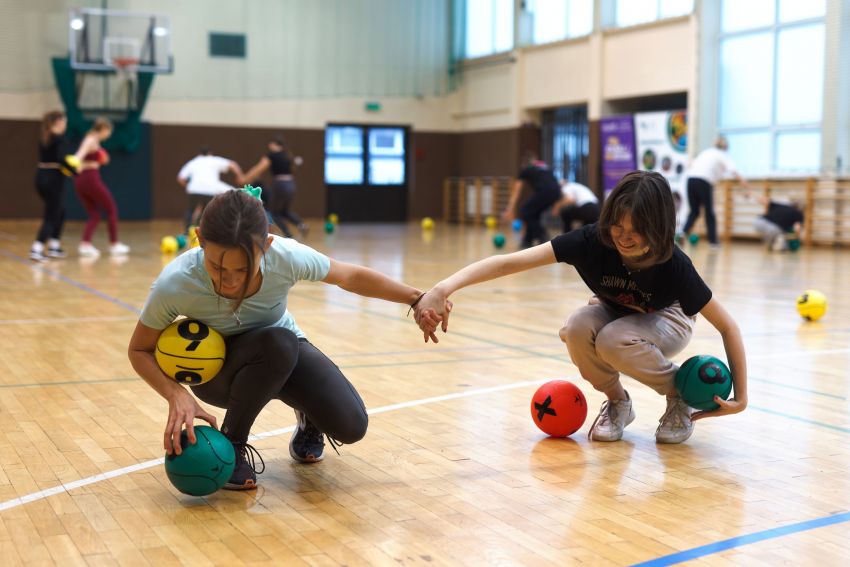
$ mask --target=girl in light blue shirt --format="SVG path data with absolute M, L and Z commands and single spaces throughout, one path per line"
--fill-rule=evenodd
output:
M 188 251 L 167 265 L 154 283 L 129 345 L 129 357 L 134 368 L 170 405 L 163 443 L 167 452 L 181 454 L 180 433 L 185 426 L 190 443 L 196 442 L 192 423 L 197 416 L 216 427 L 216 419 L 197 402 L 192 393 L 205 402 L 227 410 L 220 430 L 233 442 L 238 461 L 226 489 L 256 489 L 256 469 L 253 462 L 257 451 L 247 443 L 250 430 L 262 407 L 275 398 L 294 408 L 298 423 L 290 442 L 290 455 L 299 462 L 316 462 L 323 457 L 324 436 L 341 443 L 353 443 L 364 437 L 369 420 L 361 397 L 335 364 L 308 341 L 287 309 L 288 290 L 300 280 L 323 281 L 360 295 L 413 305 L 422 295 L 421 291 L 368 268 L 336 261 L 300 243 L 268 234 L 268 225 L 258 190 L 232 191 L 216 196 L 205 209 L 197 234 L 201 247 Z M 153 356 L 160 333 L 179 316 L 197 319 L 225 336 L 227 358 L 220 372 L 210 381 L 188 389 L 162 373 Z

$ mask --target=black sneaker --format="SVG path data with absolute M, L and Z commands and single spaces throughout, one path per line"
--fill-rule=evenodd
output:
M 66 252 L 60 247 L 50 247 L 47 252 L 47 256 L 51 258 L 66 258 L 67 256 Z
M 323 459 L 324 441 L 324 435 L 316 426 L 312 424 L 303 412 L 295 410 L 297 421 L 297 425 L 291 439 L 289 447 L 291 457 L 295 460 L 304 463 L 308 463 L 317 462 Z
M 264 462 L 258 451 L 252 446 L 246 443 L 235 443 L 234 441 L 233 445 L 235 453 L 235 465 L 234 470 L 230 479 L 222 488 L 232 490 L 251 490 L 257 488 L 257 474 L 262 474 L 266 468 Z M 255 458 L 259 459 L 262 469 L 258 471 L 255 462 Z

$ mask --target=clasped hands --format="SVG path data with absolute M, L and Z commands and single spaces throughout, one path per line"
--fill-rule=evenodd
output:
M 418 302 L 414 308 L 414 319 L 423 333 L 423 336 L 426 343 L 430 340 L 436 343 L 440 342 L 436 334 L 437 327 L 441 328 L 443 332 L 447 332 L 449 316 L 453 306 L 453 303 L 447 299 L 447 296 L 436 288 L 427 292 Z

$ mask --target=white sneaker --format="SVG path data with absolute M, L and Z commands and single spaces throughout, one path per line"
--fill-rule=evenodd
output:
M 110 254 L 114 256 L 128 255 L 130 247 L 120 242 L 116 242 L 110 246 Z
M 694 425 L 691 419 L 692 409 L 678 396 L 673 398 L 667 397 L 667 408 L 663 416 L 659 421 L 659 425 L 656 431 L 656 439 L 657 443 L 661 443 L 674 444 L 681 443 L 688 439 L 693 433 Z
M 772 251 L 777 252 L 783 252 L 786 248 L 786 241 L 784 235 L 780 234 L 775 237 L 772 242 L 770 247 Z
M 34 249 L 31 249 L 29 257 L 31 261 L 42 263 L 47 262 L 47 257 L 43 253 L 43 251 L 39 251 Z
M 90 243 L 81 243 L 78 248 L 78 252 L 81 257 L 88 257 L 95 258 L 100 256 L 100 251 Z
M 627 399 L 614 401 L 606 400 L 602 405 L 599 414 L 592 425 L 588 434 L 588 438 L 595 441 L 603 441 L 607 442 L 620 440 L 623 434 L 624 428 L 631 423 L 635 419 L 636 415 L 633 409 L 632 402 L 627 392 Z

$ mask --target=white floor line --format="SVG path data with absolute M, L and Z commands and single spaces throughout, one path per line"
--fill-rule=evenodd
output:
M 6 510 L 58 494 L 120 476 L 154 467 L 163 463 L 165 458 L 157 458 L 126 467 L 95 475 L 29 494 L 0 503 L 0 511 Z M 520 388 L 539 385 L 551 379 L 551 378 L 519 382 L 504 385 L 477 389 L 431 397 L 378 407 L 368 411 L 368 415 L 373 415 L 422 405 Z M 294 431 L 294 426 L 287 427 L 257 434 L 250 436 L 252 440 L 269 438 Z

